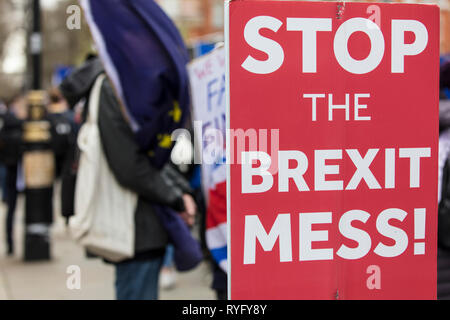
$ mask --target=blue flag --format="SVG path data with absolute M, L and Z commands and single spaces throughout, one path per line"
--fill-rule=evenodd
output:
M 112 82 L 123 105 L 140 147 L 148 153 L 155 167 L 162 167 L 170 155 L 172 145 L 171 134 L 174 130 L 181 127 L 188 114 L 190 100 L 186 65 L 189 59 L 186 47 L 175 25 L 154 0 L 81 0 L 91 31 L 107 73 Z
M 153 165 L 158 168 L 162 168 L 170 156 L 172 144 L 171 133 L 182 126 L 188 114 L 190 101 L 188 77 L 186 66 L 188 59 L 188 52 L 178 31 L 173 23 L 153 0 L 80 0 L 106 71 L 113 84 L 124 107 L 140 147 L 147 152 Z M 181 219 L 179 214 L 167 207 L 153 204 L 155 211 L 175 248 L 175 265 L 179 271 L 191 270 L 203 259 L 201 248 L 197 240 L 193 238 L 188 227 Z

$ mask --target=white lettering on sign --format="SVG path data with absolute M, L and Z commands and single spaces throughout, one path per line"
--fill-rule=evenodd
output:
M 372 239 L 369 233 L 352 225 L 353 221 L 359 221 L 365 224 L 372 217 L 369 213 L 362 210 L 351 210 L 343 213 L 339 220 L 339 232 L 345 238 L 357 242 L 357 247 L 349 247 L 342 243 L 334 254 L 334 248 L 313 248 L 313 244 L 327 242 L 329 237 L 329 229 L 313 230 L 317 225 L 332 225 L 333 212 L 321 212 L 299 213 L 299 252 L 298 261 L 318 261 L 333 260 L 337 256 L 346 260 L 353 260 L 360 259 L 369 254 L 372 248 Z M 279 246 L 279 262 L 293 262 L 291 227 L 290 213 L 278 214 L 268 233 L 257 215 L 245 215 L 244 258 L 244 264 L 256 264 L 257 241 L 265 252 L 269 252 L 273 250 L 278 239 Z M 376 216 L 376 228 L 379 234 L 392 240 L 393 244 L 387 245 L 381 241 L 373 248 L 373 253 L 381 257 L 388 258 L 398 257 L 405 252 L 408 247 L 409 241 L 407 233 L 402 229 L 391 224 L 390 220 L 404 221 L 408 214 L 406 211 L 396 208 L 389 208 L 384 210 Z M 425 255 L 425 244 L 421 242 L 421 251 L 416 250 L 416 244 L 414 248 L 414 255 Z M 414 213 L 420 212 L 425 218 L 425 208 L 414 209 Z M 417 222 L 417 228 L 422 230 L 424 225 L 423 220 Z
M 395 241 L 395 244 L 391 246 L 386 245 L 382 243 L 378 244 L 374 251 L 377 254 L 382 257 L 394 257 L 398 256 L 403 253 L 406 249 L 408 244 L 408 237 L 406 233 L 402 229 L 392 226 L 388 222 L 392 219 L 403 221 L 407 215 L 407 213 L 401 209 L 391 208 L 392 209 L 387 209 L 380 213 L 376 223 L 376 227 L 380 234 L 392 239 Z
M 385 153 L 385 172 L 384 176 L 389 177 L 385 182 L 385 189 L 395 189 L 395 159 L 396 150 L 389 148 L 382 152 L 377 148 L 371 148 L 363 156 L 358 149 L 331 149 L 314 151 L 314 187 L 312 188 L 308 185 L 304 177 L 308 169 L 308 158 L 304 153 L 298 150 L 278 151 L 278 192 L 290 192 L 290 180 L 294 181 L 298 191 L 318 191 L 357 190 L 363 180 L 370 189 L 376 190 L 383 188 L 370 168 L 370 166 L 379 153 Z M 263 193 L 272 189 L 274 182 L 273 174 L 269 171 L 272 162 L 270 154 L 260 151 L 242 152 L 243 162 L 241 168 L 242 179 L 241 190 L 243 194 L 256 193 Z M 409 159 L 409 188 L 419 188 L 422 159 L 431 157 L 431 148 L 398 148 L 399 159 Z M 354 166 L 356 170 L 344 188 L 343 179 L 329 179 L 327 175 L 340 175 L 340 164 L 335 162 L 343 159 L 343 150 Z M 289 168 L 289 163 L 293 159 L 297 164 L 295 168 Z M 260 177 L 261 183 L 254 183 L 253 177 Z M 332 159 L 336 164 L 327 164 Z M 253 165 L 259 162 L 259 166 Z
M 289 182 L 291 178 L 294 181 L 299 191 L 309 191 L 309 188 L 304 179 L 303 176 L 306 172 L 308 167 L 308 159 L 304 153 L 295 149 L 294 151 L 279 151 L 278 155 L 279 157 L 278 161 L 279 165 L 279 173 L 278 177 L 279 189 L 280 192 L 289 192 Z M 297 166 L 294 168 L 289 168 L 289 160 L 294 160 L 297 162 Z
M 369 19 L 358 17 L 347 20 L 341 24 L 335 33 L 333 43 L 334 55 L 337 61 L 342 68 L 352 74 L 365 74 L 377 69 L 385 54 L 385 39 L 379 25 Z M 248 54 L 241 67 L 254 74 L 269 74 L 275 72 L 283 65 L 285 54 L 282 44 L 273 39 L 264 36 L 259 33 L 263 29 L 269 29 L 276 34 L 284 23 L 278 19 L 270 16 L 257 16 L 252 18 L 246 23 L 244 31 L 244 39 L 250 47 L 263 52 L 269 57 L 265 60 L 259 60 Z M 428 43 L 428 31 L 425 25 L 419 21 L 415 20 L 393 19 L 391 23 L 391 73 L 404 73 L 405 57 L 418 55 L 424 51 Z M 286 22 L 286 31 L 302 31 L 302 73 L 317 73 L 317 42 L 319 33 L 332 31 L 332 18 L 309 18 L 287 17 Z M 370 51 L 367 57 L 361 60 L 354 59 L 350 54 L 348 48 L 348 39 L 356 32 L 363 32 L 370 40 Z M 405 43 L 405 32 L 412 32 L 415 37 L 414 43 Z
M 328 230 L 312 230 L 312 225 L 323 224 L 330 224 L 332 221 L 332 212 L 317 212 L 315 213 L 304 213 L 299 215 L 299 261 L 333 260 L 333 249 L 329 248 L 319 249 L 312 249 L 312 243 L 315 242 L 328 241 Z
M 407 55 L 411 56 L 420 54 L 426 47 L 428 42 L 428 32 L 426 27 L 421 22 L 414 20 L 392 20 L 392 54 L 391 59 L 392 73 L 404 73 L 404 57 Z M 405 43 L 405 32 L 412 32 L 415 36 L 415 42 L 408 44 Z
M 260 151 L 258 152 L 242 152 L 242 171 L 249 174 L 242 175 L 242 193 L 260 193 L 268 191 L 272 187 L 273 183 L 273 177 L 269 170 L 271 163 L 271 159 L 269 155 L 265 152 Z M 259 176 L 263 178 L 261 184 L 253 184 L 253 176 Z M 253 167 L 253 163 L 256 159 L 260 161 L 260 166 L 255 168 Z
M 363 257 L 368 254 L 371 248 L 371 238 L 369 234 L 363 230 L 354 227 L 350 224 L 354 221 L 360 221 L 364 223 L 370 218 L 370 214 L 362 210 L 352 210 L 343 214 L 339 222 L 339 230 L 342 235 L 347 238 L 355 241 L 359 244 L 356 248 L 352 248 L 342 245 L 339 249 L 336 254 L 341 257 L 345 259 L 352 260 L 359 259 Z
M 313 73 L 317 72 L 317 31 L 331 31 L 332 29 L 331 19 L 327 19 L 319 18 L 315 19 L 307 18 L 287 18 L 287 31 L 302 31 L 302 46 L 303 50 L 302 61 L 303 70 L 301 70 L 305 73 Z
M 344 22 L 338 29 L 335 35 L 334 42 L 334 54 L 340 66 L 349 72 L 355 74 L 363 74 L 371 72 L 379 65 L 383 57 L 385 48 L 383 35 L 379 27 L 373 22 L 364 18 L 353 18 Z M 358 31 L 363 32 L 370 38 L 371 48 L 369 55 L 365 59 L 359 60 L 352 58 L 348 50 L 348 41 L 351 35 Z
M 291 234 L 290 227 L 291 223 L 289 214 L 279 214 L 276 219 L 269 233 L 267 234 L 257 215 L 249 215 L 245 217 L 245 231 L 244 254 L 244 264 L 255 264 L 256 240 L 258 240 L 264 251 L 271 251 L 273 248 L 277 240 L 279 240 L 280 262 L 287 262 L 292 261 Z
M 353 100 L 351 98 L 352 94 L 346 92 L 344 96 L 345 100 L 345 104 L 336 104 L 333 102 L 335 99 L 335 94 L 330 93 L 327 95 L 324 93 L 307 93 L 303 94 L 303 99 L 311 99 L 311 106 L 312 120 L 313 122 L 317 121 L 318 105 L 318 100 L 327 97 L 328 109 L 328 121 L 333 121 L 335 117 L 333 116 L 336 114 L 335 110 L 340 110 L 344 111 L 345 117 L 345 121 L 371 121 L 371 115 L 361 115 L 359 110 L 367 109 L 368 105 L 360 103 L 360 99 L 365 98 L 370 98 L 370 93 L 357 93 L 353 94 Z M 352 120 L 350 114 L 351 112 L 352 106 L 350 103 L 351 99 L 353 101 L 353 118 Z
M 340 173 L 340 169 L 339 165 L 327 165 L 326 160 L 342 160 L 342 150 L 316 150 L 314 159 L 315 167 L 314 181 L 315 190 L 319 191 L 332 190 L 343 190 L 343 180 L 326 180 L 326 175 L 334 175 Z
M 253 73 L 260 74 L 268 74 L 278 70 L 283 63 L 284 59 L 284 52 L 280 44 L 275 41 L 260 35 L 259 32 L 261 28 L 268 28 L 276 33 L 283 23 L 279 20 L 269 16 L 259 16 L 250 20 L 246 25 L 244 31 L 244 37 L 247 43 L 256 49 L 264 52 L 268 55 L 268 59 L 264 61 L 257 60 L 250 56 L 249 55 L 242 65 L 243 68 Z

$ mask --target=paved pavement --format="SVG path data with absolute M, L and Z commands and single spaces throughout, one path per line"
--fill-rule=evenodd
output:
M 0 300 L 9 299 L 29 300 L 41 299 L 45 300 L 62 299 L 76 300 L 80 299 L 93 300 L 107 300 L 114 299 L 114 268 L 97 259 L 89 259 L 85 257 L 83 249 L 72 240 L 59 215 L 55 215 L 55 223 L 52 229 L 52 260 L 48 262 L 40 262 L 26 263 L 22 262 L 23 226 L 23 198 L 19 197 L 16 215 L 15 232 L 16 252 L 14 257 L 5 257 L 4 232 L 4 218 L 6 214 L 6 207 L 0 203 Z M 160 299 L 167 300 L 179 300 L 214 299 L 214 292 L 209 288 L 211 281 L 211 276 L 207 264 L 202 264 L 193 271 L 177 275 L 177 285 L 174 289 L 166 291 L 160 290 Z M 81 273 L 81 288 L 72 290 L 67 288 L 67 281 L 70 276 L 67 272 L 67 268 L 72 265 L 79 266 Z M 55 212 L 58 212 L 58 203 L 55 203 Z

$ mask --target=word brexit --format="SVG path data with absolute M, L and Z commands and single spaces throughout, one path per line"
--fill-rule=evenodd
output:
M 380 153 L 378 148 L 368 149 L 364 156 L 356 149 L 314 150 L 314 180 L 313 191 L 356 190 L 364 179 L 369 189 L 381 189 L 382 187 L 370 167 L 376 156 Z M 241 190 L 242 194 L 255 193 L 263 193 L 268 191 L 273 187 L 274 178 L 270 170 L 272 163 L 272 157 L 263 151 L 242 152 L 241 181 Z M 420 177 L 422 158 L 431 158 L 431 148 L 385 148 L 384 153 L 384 189 L 392 189 L 396 188 L 396 163 L 400 158 L 409 160 L 410 171 L 409 178 L 409 188 L 420 188 Z M 304 177 L 309 168 L 309 160 L 305 153 L 299 150 L 279 150 L 278 155 L 278 192 L 290 192 L 290 180 L 294 181 L 298 191 L 312 191 Z M 327 164 L 328 160 L 342 160 L 344 152 L 354 165 L 356 169 L 352 177 L 344 187 L 344 180 L 336 180 L 327 179 L 327 175 L 338 175 L 340 171 L 340 164 Z M 292 161 L 296 162 L 296 167 L 289 167 Z M 259 177 L 259 183 L 255 182 L 254 177 Z M 259 162 L 259 166 L 254 165 Z

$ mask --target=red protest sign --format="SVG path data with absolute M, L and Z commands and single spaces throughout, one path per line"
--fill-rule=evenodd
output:
M 268 1 L 232 1 L 225 4 L 228 71 L 229 170 L 228 175 L 229 270 L 230 297 L 236 299 L 436 299 L 437 162 L 438 142 L 439 8 L 431 5 Z

